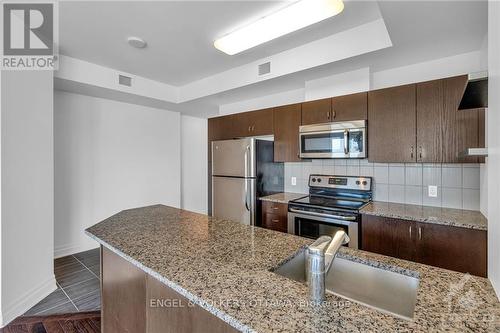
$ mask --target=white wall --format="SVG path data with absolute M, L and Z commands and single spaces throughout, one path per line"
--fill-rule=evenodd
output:
M 448 57 L 375 72 L 371 68 L 367 67 L 310 81 L 304 83 L 304 88 L 297 89 L 228 104 L 220 105 L 219 114 L 229 114 L 300 102 L 313 99 L 359 92 L 363 90 L 373 90 L 382 88 L 452 76 L 483 71 L 487 69 L 483 59 L 484 52 L 477 51 Z
M 84 229 L 124 209 L 160 203 L 180 208 L 180 117 L 179 113 L 70 93 L 55 91 L 54 96 L 55 176 L 55 255 L 60 256 L 96 247 L 96 243 L 83 234 Z
M 343 73 L 305 82 L 305 100 L 308 101 L 354 93 L 368 91 L 370 88 L 370 71 L 368 66 L 360 69 Z
M 1 134 L 1 303 L 1 313 L 0 326 L 4 325 L 27 310 L 56 288 L 53 270 L 54 184 L 53 125 L 53 73 L 49 71 L 4 71 L 2 75 Z
M 496 1 L 489 1 L 488 35 L 489 41 L 488 49 L 489 53 L 488 57 L 489 82 L 488 147 L 489 151 L 488 164 L 488 207 L 488 275 L 500 299 L 500 189 L 500 155 L 500 133 L 498 129 L 500 122 L 500 81 L 500 2 Z
M 182 176 L 181 197 L 181 207 L 184 209 L 205 214 L 207 213 L 207 194 L 208 189 L 207 176 L 207 157 L 208 143 L 207 120 L 188 116 L 181 116 L 181 143 L 182 167 L 181 172 Z
M 483 58 L 484 52 L 476 51 L 428 61 L 375 72 L 371 74 L 371 90 L 379 89 L 394 86 L 437 79 L 457 75 L 473 73 L 479 72 L 487 70 L 487 64 L 484 63 Z

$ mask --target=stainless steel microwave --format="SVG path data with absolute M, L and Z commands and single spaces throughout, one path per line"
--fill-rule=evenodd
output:
M 299 131 L 299 136 L 300 158 L 367 158 L 367 141 L 366 120 L 358 120 L 354 121 L 340 122 L 300 126 Z

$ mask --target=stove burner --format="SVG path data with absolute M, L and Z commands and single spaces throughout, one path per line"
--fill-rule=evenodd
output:
M 311 195 L 300 199 L 298 199 L 291 201 L 294 203 L 307 205 L 319 207 L 344 209 L 349 210 L 354 210 L 356 211 L 363 207 L 366 203 L 365 201 L 353 200 L 349 198 L 331 197 L 319 196 L 315 195 Z

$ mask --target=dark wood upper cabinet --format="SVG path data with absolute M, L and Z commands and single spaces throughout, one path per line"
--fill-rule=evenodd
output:
M 209 119 L 208 124 L 208 133 L 209 141 L 231 139 L 241 137 L 268 135 L 272 135 L 274 130 L 273 125 L 273 110 L 271 107 L 270 109 L 266 109 L 248 112 L 213 118 Z
M 443 79 L 444 100 L 443 123 L 442 136 L 443 134 L 443 163 L 479 163 L 478 157 L 460 157 L 459 153 L 463 151 L 467 148 L 472 148 L 481 147 L 479 140 L 479 122 L 480 112 L 478 109 L 472 110 L 458 110 L 459 104 L 464 92 L 468 79 L 466 75 Z
M 299 157 L 299 127 L 301 124 L 301 104 L 295 104 L 291 105 L 283 106 L 274 109 L 274 162 L 287 162 L 302 161 Z
M 368 99 L 368 92 L 359 93 L 342 96 L 334 97 L 332 99 L 332 108 L 331 119 L 336 122 L 339 121 L 362 120 L 367 119 Z
M 477 157 L 461 157 L 460 153 L 467 148 L 477 148 L 485 146 L 484 133 L 485 122 L 484 115 L 484 109 L 457 110 L 467 83 L 467 75 L 460 76 L 420 83 L 417 84 L 417 162 L 428 163 L 477 163 L 483 160 Z
M 484 162 L 484 158 L 459 156 L 466 148 L 485 148 L 485 109 L 458 110 L 458 106 L 463 95 L 468 79 L 466 75 L 412 84 L 324 99 L 213 118 L 208 121 L 208 141 L 275 134 L 275 161 L 284 162 L 301 161 L 298 157 L 298 126 L 343 121 L 368 119 L 368 158 L 371 162 L 392 163 L 475 163 Z
M 266 109 L 248 112 L 239 115 L 238 119 L 235 123 L 238 129 L 238 137 L 269 135 L 273 135 L 273 108 L 268 108 L 270 109 Z
M 396 87 L 372 91 L 368 93 L 368 159 L 373 162 L 406 162 L 410 163 L 416 161 L 416 84 L 410 84 Z
M 234 118 L 233 114 L 226 116 L 219 117 L 213 118 L 208 119 L 208 135 L 209 141 L 222 140 L 234 138 L 235 133 L 236 135 L 235 127 L 233 126 Z
M 331 116 L 332 106 L 332 101 L 331 97 L 326 99 L 316 100 L 302 103 L 302 125 L 306 125 L 332 122 Z
M 417 97 L 416 101 L 417 105 L 417 162 L 426 163 L 440 163 L 443 159 L 443 125 L 442 116 L 444 112 L 444 105 L 443 101 L 444 95 L 444 91 L 443 80 L 435 80 L 417 84 Z

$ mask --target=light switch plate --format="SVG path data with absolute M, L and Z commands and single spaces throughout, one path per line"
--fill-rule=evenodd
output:
M 296 186 L 297 182 L 297 181 L 296 177 L 291 177 L 291 184 L 292 186 Z
M 428 188 L 428 197 L 437 197 L 438 195 L 438 190 L 437 186 L 429 185 Z

